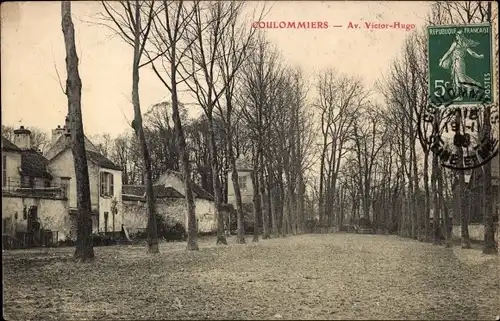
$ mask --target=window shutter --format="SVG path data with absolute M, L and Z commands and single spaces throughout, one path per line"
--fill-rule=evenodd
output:
M 105 179 L 104 172 L 100 172 L 100 195 L 103 196 L 105 195 Z
M 109 173 L 108 176 L 109 174 L 110 188 L 110 196 L 114 196 L 114 178 L 113 174 Z

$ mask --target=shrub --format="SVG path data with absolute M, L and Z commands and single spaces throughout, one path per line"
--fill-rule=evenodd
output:
M 307 232 L 309 233 L 313 233 L 317 231 L 320 226 L 320 224 L 319 220 L 312 218 L 312 219 L 310 218 L 305 221 L 305 227 Z
M 364 228 L 372 228 L 372 223 L 369 218 L 363 217 L 361 218 L 360 218 L 358 223 L 359 227 Z
M 348 226 L 344 225 L 340 225 L 342 226 L 339 226 L 339 232 L 348 232 L 349 228 L 348 230 Z
M 61 240 L 57 242 L 57 246 L 61 246 L 65 247 L 66 246 L 70 247 L 75 245 L 75 241 L 69 238 L 67 239 Z
M 187 238 L 187 234 L 185 229 L 183 225 L 179 222 L 172 220 L 161 215 L 156 214 L 156 218 L 157 234 L 159 240 L 174 241 L 185 241 Z M 141 240 L 147 239 L 148 235 L 147 228 L 131 235 L 131 238 Z
M 104 234 L 93 234 L 92 237 L 93 246 L 109 246 L 115 244 L 116 244 L 116 242 L 111 236 Z

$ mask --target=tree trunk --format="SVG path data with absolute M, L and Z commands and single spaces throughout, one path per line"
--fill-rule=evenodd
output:
M 430 224 L 430 206 L 431 202 L 429 186 L 429 177 L 428 173 L 429 167 L 428 169 L 429 157 L 429 151 L 425 151 L 427 152 L 424 152 L 424 164 L 423 168 L 424 172 L 424 178 L 425 200 L 424 219 L 425 233 L 424 240 L 428 240 L 429 239 L 430 231 L 429 232 Z
M 465 179 L 463 171 L 457 171 L 458 179 L 458 186 L 456 190 L 457 209 L 459 214 L 461 229 L 461 248 L 471 248 L 468 229 L 468 212 L 463 205 L 465 200 L 464 196 L 465 192 Z M 462 120 L 461 113 L 456 113 L 456 117 L 455 122 L 458 124 L 462 124 Z M 458 152 L 459 158 L 462 159 L 463 155 L 463 151 L 459 147 Z
M 303 233 L 305 228 L 305 220 L 304 207 L 305 209 L 304 201 L 305 187 L 304 189 L 303 175 L 302 170 L 299 170 L 298 177 L 298 183 L 297 202 L 298 223 L 298 227 L 299 233 Z
M 187 229 L 187 250 L 198 250 L 199 248 L 197 242 L 197 227 L 195 202 L 192 187 L 192 183 L 190 175 L 190 169 L 189 156 L 186 147 L 186 143 L 179 110 L 179 104 L 177 92 L 177 81 L 176 77 L 177 73 L 176 56 L 176 52 L 175 43 L 174 43 L 171 50 L 172 54 L 171 65 L 171 88 L 172 110 L 172 116 L 177 139 L 177 143 L 181 160 L 181 168 L 182 176 L 184 180 L 185 196 L 187 211 L 188 224 Z
M 340 191 L 341 198 L 340 199 L 340 211 L 339 215 L 338 224 L 339 231 L 343 230 L 344 216 L 344 210 L 346 198 L 346 193 L 345 188 L 342 188 Z
M 319 221 L 322 227 L 325 222 L 325 193 L 324 189 L 325 173 L 325 161 L 327 150 L 327 137 L 325 134 L 324 138 L 322 156 L 321 154 L 320 169 L 320 176 L 319 178 L 320 182 L 318 199 Z
M 434 240 L 433 244 L 438 245 L 442 244 L 441 243 L 440 222 L 440 218 L 439 193 L 442 192 L 438 190 L 437 182 L 438 180 L 438 175 L 440 175 L 439 168 L 439 162 L 437 153 L 433 153 L 432 168 L 431 183 L 433 195 L 433 210 L 434 214 L 433 216 Z
M 273 181 L 272 168 L 269 164 L 268 167 L 268 175 L 269 173 L 268 182 L 268 189 L 270 198 L 271 214 L 271 221 L 272 219 L 271 226 L 271 233 L 273 237 L 277 237 L 278 235 L 277 212 L 277 199 L 278 195 L 276 192 L 276 187 L 274 182 Z
M 241 192 L 239 184 L 239 178 L 236 163 L 236 159 L 233 147 L 232 127 L 233 127 L 231 120 L 232 114 L 232 99 L 231 92 L 228 87 L 226 91 L 227 117 L 226 115 L 227 126 L 227 130 L 229 134 L 227 137 L 227 151 L 231 168 L 231 178 L 235 195 L 236 200 L 237 222 L 237 234 L 236 243 L 243 244 L 247 241 L 245 239 L 244 220 L 243 206 L 242 203 Z
M 259 223 L 260 225 L 259 219 L 261 207 L 260 201 L 259 190 L 259 183 L 257 177 L 258 165 L 254 163 L 253 170 L 251 174 L 251 178 L 253 187 L 253 203 L 254 225 L 254 229 L 253 242 L 258 242 L 259 240 Z
M 442 214 L 443 222 L 443 228 L 445 239 L 445 247 L 450 248 L 448 247 L 452 247 L 452 244 L 450 220 L 448 208 L 447 203 L 445 200 L 444 196 L 443 179 L 443 172 L 441 169 L 441 173 L 438 177 L 438 187 L 440 192 L 439 195 L 441 207 L 443 215 Z
M 413 178 L 414 182 L 413 187 L 414 188 L 412 197 L 413 201 L 413 207 L 412 205 L 413 214 L 412 212 L 413 222 L 412 233 L 414 239 L 421 239 L 421 208 L 420 197 L 418 167 L 417 157 L 416 150 L 416 134 L 412 132 L 412 141 L 411 145 L 412 153 L 412 160 Z
M 285 201 L 285 191 L 283 179 L 283 171 L 282 166 L 279 162 L 276 169 L 277 171 L 274 182 L 276 189 L 277 199 L 276 201 L 277 215 L 278 235 L 283 235 L 283 221 Z
M 141 27 L 140 6 L 137 0 L 135 2 L 135 13 L 136 25 L 134 31 L 134 49 L 132 73 L 132 102 L 134 110 L 134 119 L 132 123 L 132 126 L 138 139 L 143 159 L 143 171 L 144 183 L 146 186 L 146 204 L 148 216 L 147 231 L 148 229 L 148 253 L 159 253 L 156 221 L 155 212 L 155 197 L 153 193 L 153 187 L 151 167 L 151 158 L 149 153 L 143 128 L 139 94 L 139 83 L 140 79 L 139 72 L 139 68 L 141 56 L 140 50 L 141 44 Z
M 236 199 L 237 211 L 237 238 L 236 242 L 239 244 L 245 244 L 244 217 L 243 213 L 241 193 L 239 185 L 238 174 L 236 166 L 236 160 L 232 151 L 231 145 L 229 153 L 230 158 L 232 171 L 231 173 L 231 177 L 233 184 Z M 231 144 L 232 139 L 228 138 L 229 144 L 230 146 Z
M 74 258 L 81 261 L 90 261 L 94 259 L 94 255 L 92 239 L 92 228 L 91 205 L 89 176 L 87 162 L 81 107 L 81 93 L 82 83 L 79 75 L 78 66 L 78 59 L 75 42 L 75 34 L 74 27 L 71 16 L 71 4 L 68 0 L 61 2 L 62 28 L 65 43 L 66 55 L 66 68 L 67 72 L 66 93 L 68 101 L 68 109 L 70 124 L 71 143 L 75 170 L 77 193 L 77 206 L 78 210 L 77 227 L 77 238 Z
M 482 209 L 484 220 L 484 235 L 483 254 L 494 254 L 498 253 L 497 245 L 494 237 L 495 232 L 493 215 L 496 214 L 493 210 L 492 193 L 491 166 L 491 161 L 483 165 L 483 169 L 482 182 L 484 187 L 482 195 Z M 484 117 L 485 128 L 484 129 L 485 135 L 491 135 L 491 126 L 490 122 L 491 112 L 489 108 L 485 108 Z
M 211 116 L 207 115 L 209 126 L 209 144 L 208 144 L 210 159 L 212 175 L 214 193 L 215 205 L 215 215 L 217 222 L 217 239 L 216 244 L 220 244 L 227 245 L 227 241 L 224 232 L 224 224 L 225 220 L 223 214 L 220 210 L 221 200 L 221 196 L 220 181 L 218 171 L 217 153 L 216 148 L 215 128 L 214 122 Z
M 268 212 L 269 206 L 269 200 L 266 194 L 266 186 L 264 178 L 264 156 L 262 152 L 261 152 L 259 157 L 260 161 L 259 170 L 259 191 L 261 203 L 261 211 L 263 219 L 262 221 L 263 227 L 263 233 L 262 238 L 267 240 L 270 236 L 269 225 L 269 210 Z
M 463 205 L 467 202 L 467 198 L 465 194 L 465 179 L 463 171 L 461 171 L 457 174 L 459 175 L 458 198 L 459 212 L 460 216 L 461 232 L 461 247 L 465 249 L 471 248 L 471 246 L 468 227 L 469 215 L 468 207 Z

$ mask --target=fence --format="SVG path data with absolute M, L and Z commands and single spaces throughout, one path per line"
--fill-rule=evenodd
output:
M 37 247 L 49 247 L 56 246 L 58 239 L 58 231 L 45 230 L 43 229 L 36 232 L 29 233 L 27 232 L 17 232 L 15 236 L 10 235 L 6 234 L 2 234 L 2 250 L 17 249 Z
M 10 178 L 8 178 L 6 182 L 5 186 L 2 187 L 2 194 L 5 195 L 21 196 L 26 197 L 52 198 L 61 199 L 67 199 L 67 186 L 58 184 L 52 183 L 47 184 L 47 181 L 42 181 L 36 180 L 29 182 L 24 182 Z

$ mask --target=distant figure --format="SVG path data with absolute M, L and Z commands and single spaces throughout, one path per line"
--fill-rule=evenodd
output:
M 445 69 L 449 69 L 451 74 L 452 85 L 455 92 L 456 93 L 460 92 L 460 89 L 465 88 L 470 92 L 472 85 L 480 86 L 480 83 L 468 76 L 466 72 L 466 64 L 465 59 L 466 53 L 470 54 L 473 57 L 479 59 L 483 59 L 485 55 L 474 52 L 471 48 L 476 47 L 479 43 L 471 39 L 467 38 L 463 35 L 462 31 L 458 31 L 455 40 L 447 51 L 439 61 L 439 66 Z M 462 100 L 461 94 L 454 100 Z

